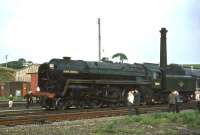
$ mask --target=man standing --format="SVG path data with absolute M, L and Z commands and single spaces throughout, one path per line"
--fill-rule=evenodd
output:
M 179 108 L 182 102 L 181 98 L 180 97 L 179 93 L 176 89 L 174 92 L 176 101 L 175 106 L 176 113 L 179 113 L 180 111 L 180 109 Z
M 128 115 L 130 115 L 130 117 L 133 113 L 133 109 L 134 97 L 134 91 L 132 90 L 131 89 L 128 93 L 127 99 L 128 111 Z
M 33 104 L 32 93 L 31 92 L 28 92 L 25 97 L 26 99 L 27 104 L 26 105 L 27 110 L 32 102 Z
M 175 112 L 176 106 L 175 108 L 176 100 L 176 94 L 175 96 L 174 91 L 171 91 L 168 97 L 169 111 L 171 112 Z
M 197 103 L 197 108 L 199 111 L 200 113 L 200 90 L 199 89 L 195 91 L 195 99 Z
M 8 100 L 9 109 L 11 109 L 13 106 L 13 97 L 11 93 L 8 98 L 9 102 Z
M 135 88 L 134 99 L 134 106 L 136 115 L 140 114 L 139 113 L 138 111 L 138 107 L 140 104 L 140 96 L 141 96 L 139 91 L 136 89 Z

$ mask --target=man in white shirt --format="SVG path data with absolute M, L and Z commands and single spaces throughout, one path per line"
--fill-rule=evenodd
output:
M 14 99 L 12 94 L 10 94 L 8 98 L 10 100 L 8 102 L 9 108 L 10 110 L 13 106 L 13 99 Z
M 128 110 L 128 114 L 131 115 L 132 115 L 134 110 L 133 111 L 134 107 L 133 109 L 134 99 L 134 91 L 132 90 L 131 89 L 128 93 L 127 100 Z
M 175 105 L 175 109 L 176 113 L 179 113 L 180 111 L 179 106 L 180 106 L 182 101 L 181 101 L 179 93 L 176 89 L 174 92 L 175 98 L 175 102 L 176 100 Z
M 197 108 L 200 112 L 200 90 L 199 89 L 195 91 L 195 99 L 197 103 Z

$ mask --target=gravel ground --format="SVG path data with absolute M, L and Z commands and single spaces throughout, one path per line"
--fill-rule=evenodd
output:
M 124 117 L 111 117 L 107 118 L 102 118 L 83 120 L 70 121 L 56 122 L 48 124 L 37 124 L 25 125 L 13 126 L 15 127 L 0 126 L 0 135 L 69 135 L 87 135 L 96 134 L 92 132 L 96 126 L 97 123 L 100 124 L 104 123 L 106 121 L 115 120 L 119 120 L 123 118 Z
M 84 120 L 69 121 L 57 122 L 46 124 L 38 124 L 24 125 L 11 127 L 1 126 L 0 129 L 0 135 L 108 135 L 116 135 L 114 134 L 123 135 L 166 135 L 170 134 L 175 135 L 200 135 L 200 130 L 196 129 L 188 129 L 186 125 L 182 125 L 174 123 L 166 124 L 149 125 L 145 125 L 137 123 L 133 123 L 125 124 L 124 122 L 124 118 L 128 116 L 121 116 L 119 117 L 100 118 Z M 97 132 L 100 130 L 103 125 L 108 124 L 109 126 L 108 122 L 111 125 L 103 130 L 109 130 L 105 132 Z M 115 131 L 108 131 L 113 128 L 112 125 L 116 126 L 118 127 L 114 127 Z M 112 124 L 112 123 L 114 121 L 118 123 Z

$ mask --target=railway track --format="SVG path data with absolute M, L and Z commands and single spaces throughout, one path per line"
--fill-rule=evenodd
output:
M 13 105 L 16 107 L 16 106 L 19 107 L 17 106 L 22 106 L 26 105 L 26 102 L 24 101 L 15 101 Z M 1 108 L 5 108 L 8 107 L 8 101 L 0 101 L 0 106 Z
M 73 120 L 88 119 L 104 117 L 118 116 L 127 115 L 128 113 L 128 108 L 126 107 L 121 107 L 119 108 L 111 108 L 91 109 L 87 109 L 79 110 L 75 109 L 63 111 L 57 111 L 59 112 L 54 111 L 50 111 L 38 110 L 26 112 L 19 112 L 10 114 L 6 114 L 6 112 L 3 117 L 0 117 L 0 125 L 12 126 L 16 125 L 31 124 L 37 124 L 48 123 L 58 121 L 69 120 Z M 148 113 L 160 112 L 164 112 L 168 111 L 168 105 L 155 105 L 153 106 L 139 106 L 138 109 L 139 114 Z M 188 104 L 185 104 L 180 107 L 181 110 L 194 108 L 194 104 L 192 103 Z
M 27 101 L 14 101 L 14 103 L 12 109 L 16 109 L 14 110 L 19 109 L 17 110 L 22 109 L 26 108 L 27 103 L 25 102 Z M 9 109 L 8 106 L 8 101 L 0 101 L 0 111 L 4 110 L 8 110 Z M 40 108 L 40 105 L 39 104 L 34 102 L 35 103 L 33 103 L 28 107 L 33 108 Z

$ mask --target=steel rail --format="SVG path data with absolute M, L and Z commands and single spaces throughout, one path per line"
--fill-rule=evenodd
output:
M 58 112 L 52 111 L 52 113 L 46 112 L 41 112 L 24 115 L 23 114 L 18 116 L 12 116 L 8 117 L 0 118 L 0 125 L 20 125 L 27 124 L 53 122 L 57 121 L 70 120 L 90 119 L 94 118 L 105 117 L 118 116 L 127 115 L 128 113 L 128 108 L 126 107 L 120 107 L 122 108 L 118 108 L 112 109 L 113 108 L 94 109 L 77 110 L 69 111 Z M 168 106 L 166 105 L 158 105 L 154 106 L 139 106 L 137 107 L 139 114 L 148 113 L 160 112 L 164 112 L 168 111 Z M 194 104 L 185 104 L 179 108 L 181 109 L 181 110 L 194 108 Z

